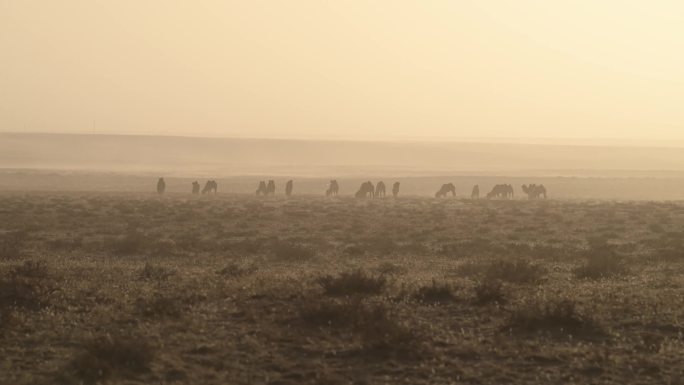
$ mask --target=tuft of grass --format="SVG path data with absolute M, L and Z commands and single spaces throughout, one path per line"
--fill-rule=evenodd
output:
M 383 275 L 401 275 L 406 274 L 409 270 L 405 267 L 389 262 L 385 262 L 378 266 L 375 270 Z
M 237 263 L 230 263 L 222 269 L 217 272 L 220 276 L 227 278 L 237 278 L 250 275 L 255 273 L 258 271 L 258 267 L 254 264 L 247 266 L 243 266 Z
M 129 336 L 114 336 L 108 335 L 101 338 L 94 339 L 83 344 L 82 351 L 74 356 L 56 376 L 57 383 L 70 384 L 77 383 L 89 385 L 103 383 L 112 378 L 131 379 L 138 375 L 149 371 L 149 367 L 155 355 L 155 351 L 152 347 L 144 338 Z
M 329 275 L 322 276 L 317 279 L 317 283 L 322 287 L 326 295 L 334 296 L 369 295 L 377 295 L 382 293 L 387 283 L 386 279 L 383 275 L 373 276 L 360 269 L 350 271 L 341 273 L 336 277 Z
M 484 279 L 479 281 L 474 288 L 474 294 L 473 303 L 477 305 L 482 305 L 494 303 L 503 304 L 507 302 L 506 294 L 502 282 L 494 279 Z
M 421 287 L 413 294 L 413 298 L 418 301 L 429 304 L 437 304 L 451 302 L 456 300 L 456 296 L 454 294 L 454 289 L 451 285 L 444 283 L 437 283 L 434 279 L 430 285 Z
M 598 323 L 590 317 L 580 313 L 575 302 L 569 299 L 556 299 L 543 302 L 538 301 L 521 306 L 512 313 L 507 323 L 506 328 L 514 332 L 527 333 L 545 333 L 557 336 L 570 335 L 581 338 L 586 337 L 595 337 L 604 334 L 602 329 Z
M 614 248 L 606 244 L 592 245 L 586 255 L 586 263 L 573 271 L 577 278 L 598 279 L 616 276 L 625 274 L 627 271 L 623 258 L 615 252 Z
M 160 266 L 156 266 L 148 262 L 146 262 L 144 266 L 139 273 L 139 278 L 147 280 L 165 280 L 174 275 L 175 272 L 167 268 Z

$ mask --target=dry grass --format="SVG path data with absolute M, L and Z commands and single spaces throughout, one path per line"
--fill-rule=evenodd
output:
M 403 197 L 398 200 L 297 197 L 287 199 L 224 195 L 201 197 L 124 194 L 0 194 L 0 383 L 17 384 L 175 383 L 238 384 L 394 383 L 399 384 L 682 383 L 684 368 L 681 360 L 684 260 L 681 256 L 684 204 L 648 202 L 480 201 Z

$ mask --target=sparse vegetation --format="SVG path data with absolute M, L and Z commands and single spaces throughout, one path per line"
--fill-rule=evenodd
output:
M 220 194 L 211 198 L 165 195 L 57 193 L 0 195 L 0 239 L 14 245 L 12 254 L 0 255 L 0 380 L 9 384 L 204 383 L 482 383 L 676 383 L 682 372 L 680 309 L 684 308 L 682 295 L 684 205 L 680 203 L 489 200 L 474 201 L 425 199 L 406 195 L 396 200 L 299 197 L 265 199 Z M 657 233 L 648 226 L 658 222 Z

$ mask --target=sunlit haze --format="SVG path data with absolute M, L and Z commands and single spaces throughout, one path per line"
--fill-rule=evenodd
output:
M 460 1 L 185 1 L 47 1 L 0 1 L 0 131 L 19 132 L 156 134 L 276 138 L 409 139 L 510 138 L 584 138 L 652 140 L 684 139 L 684 3 L 677 1 Z

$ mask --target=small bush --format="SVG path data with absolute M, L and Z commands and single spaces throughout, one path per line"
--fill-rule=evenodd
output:
M 27 260 L 22 265 L 15 267 L 10 270 L 10 276 L 17 277 L 31 278 L 38 279 L 46 279 L 49 275 L 49 271 L 47 266 L 44 261 L 37 261 Z
M 242 266 L 236 263 L 231 263 L 216 273 L 221 276 L 227 278 L 237 278 L 253 274 L 258 271 L 258 267 L 254 264 L 247 266 Z
M 147 372 L 155 354 L 154 349 L 142 338 L 129 336 L 123 337 L 106 336 L 84 343 L 82 352 L 76 355 L 72 359 L 57 375 L 57 382 L 64 384 L 80 383 L 88 385 L 102 383 L 111 378 L 117 378 L 130 379 L 139 374 Z
M 360 269 L 352 270 L 354 271 L 340 273 L 340 275 L 336 277 L 328 275 L 317 278 L 317 282 L 323 289 L 325 293 L 330 296 L 368 295 L 376 295 L 381 293 L 385 288 L 387 281 L 383 275 L 376 276 L 370 275 Z
M 506 296 L 502 282 L 498 280 L 490 279 L 483 279 L 477 283 L 477 284 L 474 288 L 474 294 L 473 303 L 477 305 L 483 305 L 493 303 L 503 304 L 506 303 Z
M 594 320 L 587 316 L 580 314 L 577 308 L 576 303 L 568 299 L 561 299 L 544 302 L 536 302 L 522 306 L 513 312 L 507 324 L 507 328 L 512 331 L 526 333 L 536 333 L 540 332 L 555 335 L 571 335 L 577 337 L 589 337 L 599 335 L 603 333 L 601 327 Z
M 166 280 L 171 276 L 175 274 L 175 272 L 167 268 L 159 266 L 155 266 L 147 262 L 141 270 L 139 274 L 141 279 L 150 280 Z
M 299 244 L 285 241 L 278 241 L 273 248 L 274 257 L 278 260 L 288 262 L 299 262 L 309 260 L 315 256 L 315 252 L 310 248 L 303 246 Z
M 386 262 L 378 266 L 375 270 L 383 275 L 401 275 L 405 274 L 409 271 L 406 267 L 394 264 L 390 262 Z
M 454 294 L 454 290 L 452 286 L 448 284 L 439 284 L 434 279 L 430 285 L 421 287 L 414 293 L 413 298 L 421 302 L 429 304 L 435 304 L 451 302 L 456 300 L 456 296 Z
M 364 349 L 376 353 L 405 353 L 410 354 L 415 352 L 415 344 L 418 340 L 417 336 L 411 329 L 400 323 L 396 319 L 390 312 L 387 307 L 381 304 L 364 304 L 358 297 L 353 299 L 307 303 L 300 308 L 300 316 L 306 325 L 322 327 L 332 327 L 352 330 Z
M 622 257 L 616 253 L 614 249 L 606 244 L 592 245 L 586 255 L 586 264 L 574 270 L 574 274 L 578 278 L 598 279 L 625 274 L 627 271 Z
M 105 241 L 105 247 L 116 254 L 127 256 L 144 254 L 150 244 L 150 240 L 143 234 L 134 230 L 123 236 L 109 239 Z
M 170 297 L 157 293 L 150 297 L 144 298 L 138 298 L 135 304 L 136 312 L 144 317 L 155 318 L 177 318 L 181 316 L 182 312 L 181 299 Z
M 0 308 L 7 308 L 18 307 L 33 310 L 37 310 L 45 306 L 48 302 L 50 295 L 57 291 L 50 283 L 18 276 L 12 276 L 5 279 L 0 279 Z

